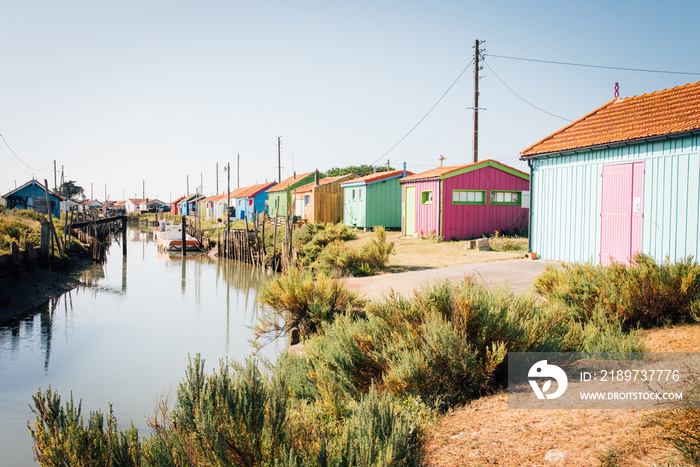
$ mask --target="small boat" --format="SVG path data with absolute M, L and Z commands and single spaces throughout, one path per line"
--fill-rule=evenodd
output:
M 176 225 L 171 221 L 160 220 L 158 226 L 154 231 L 154 238 L 157 242 L 158 248 L 165 251 L 182 251 L 182 238 L 183 234 L 181 225 Z M 185 247 L 187 251 L 201 251 L 199 243 L 194 237 L 186 234 L 185 237 Z

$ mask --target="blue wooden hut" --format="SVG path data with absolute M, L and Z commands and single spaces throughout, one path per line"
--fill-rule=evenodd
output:
M 36 180 L 32 179 L 21 186 L 7 193 L 3 197 L 6 201 L 8 209 L 27 209 L 46 214 L 48 212 L 46 198 L 47 190 L 43 184 Z M 64 198 L 48 189 L 49 200 L 50 206 L 49 210 L 54 217 L 60 218 L 60 204 Z
M 200 200 L 204 198 L 204 196 L 196 193 L 188 196 L 180 200 L 178 204 L 178 208 L 179 214 L 186 216 L 191 216 L 195 215 L 197 209 L 197 205 Z
M 587 262 L 607 265 L 611 260 L 627 263 L 637 251 L 650 255 L 657 261 L 676 260 L 692 255 L 697 258 L 700 251 L 700 82 L 627 98 L 616 98 L 522 151 L 521 160 L 527 161 L 531 170 L 530 250 L 543 258 L 571 262 Z

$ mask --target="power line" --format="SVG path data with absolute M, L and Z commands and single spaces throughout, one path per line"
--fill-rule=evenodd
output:
M 411 128 L 407 134 L 406 134 L 395 144 L 387 151 L 373 162 L 369 165 L 373 165 L 377 162 L 382 159 L 387 155 L 394 149 L 414 131 L 428 116 L 434 109 L 442 100 L 472 64 L 474 60 L 472 59 L 467 66 L 463 69 L 459 75 L 438 100 L 420 120 Z
M 518 57 L 490 54 L 486 54 L 487 56 L 496 58 L 523 61 L 543 63 L 581 67 L 605 69 L 627 71 L 653 73 L 700 76 L 700 72 L 686 72 L 662 70 L 644 69 L 608 66 L 600 65 L 584 64 L 568 62 L 556 61 Z
M 544 113 L 557 118 L 568 122 L 572 122 L 572 120 L 556 115 L 541 108 L 530 102 L 521 96 L 506 84 L 495 72 L 490 66 L 487 61 L 483 61 L 486 65 L 493 74 L 504 86 L 516 96 L 529 105 Z
M 12 149 L 7 142 L 2 134 L 0 134 L 0 138 L 4 142 L 6 146 L 10 151 L 17 159 L 17 160 L 30 169 L 37 172 L 42 172 L 47 170 L 51 167 L 52 163 L 47 166 L 46 168 L 42 169 L 33 168 L 24 162 Z

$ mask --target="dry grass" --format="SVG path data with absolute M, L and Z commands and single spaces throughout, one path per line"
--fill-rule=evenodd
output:
M 434 240 L 408 237 L 402 237 L 400 232 L 387 232 L 387 241 L 395 243 L 395 254 L 390 255 L 389 266 L 386 272 L 393 273 L 477 263 L 523 258 L 524 252 L 510 251 L 503 252 L 470 250 L 465 248 L 467 241 L 454 241 L 442 242 Z M 358 231 L 356 239 L 347 242 L 348 247 L 357 248 L 372 237 L 372 232 L 366 232 Z
M 428 435 L 424 446 L 425 466 L 466 466 L 489 465 L 519 466 L 560 465 L 588 466 L 592 465 L 627 466 L 678 463 L 683 465 L 670 444 L 663 440 L 663 411 L 621 410 L 508 410 L 506 394 L 499 394 L 479 399 L 445 417 Z M 694 324 L 644 331 L 644 343 L 653 351 L 700 351 L 700 325 Z M 568 456 L 558 464 L 544 461 L 546 453 L 554 449 L 566 451 Z

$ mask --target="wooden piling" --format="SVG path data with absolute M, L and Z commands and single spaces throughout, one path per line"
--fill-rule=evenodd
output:
M 127 253 L 127 217 L 123 216 L 121 220 L 122 236 L 122 243 L 123 257 L 125 257 L 126 259 Z
M 186 229 L 187 225 L 186 216 L 183 215 L 182 218 L 182 229 L 181 227 L 182 233 L 182 251 L 183 257 L 186 256 Z

